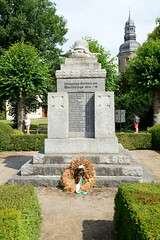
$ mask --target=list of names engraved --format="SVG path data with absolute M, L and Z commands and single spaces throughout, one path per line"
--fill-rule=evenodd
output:
M 94 137 L 95 133 L 94 126 L 94 93 L 69 93 L 69 137 Z

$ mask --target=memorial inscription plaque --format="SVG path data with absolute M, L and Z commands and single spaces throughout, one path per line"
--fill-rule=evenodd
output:
M 86 137 L 91 138 L 95 136 L 94 119 L 94 93 L 69 93 L 69 137 Z

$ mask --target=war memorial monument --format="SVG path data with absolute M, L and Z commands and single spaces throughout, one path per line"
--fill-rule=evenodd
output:
M 75 41 L 74 47 L 67 52 L 62 54 L 65 58 L 65 63 L 61 65 L 61 69 L 56 71 L 57 85 L 57 92 L 48 93 L 48 137 L 45 141 L 45 148 L 36 154 L 25 164 L 21 168 L 18 173 L 8 180 L 10 184 L 32 184 L 35 186 L 51 186 L 55 187 L 59 185 L 59 180 L 61 175 L 65 170 L 69 163 L 78 157 L 83 157 L 88 159 L 94 166 L 96 175 L 95 180 L 95 187 L 117 187 L 123 182 L 154 182 L 154 178 L 149 174 L 135 157 L 131 155 L 129 151 L 125 149 L 119 144 L 115 134 L 114 105 L 114 92 L 105 92 L 105 85 L 106 71 L 101 68 L 101 64 L 97 62 L 97 53 L 90 53 L 87 41 L 83 40 Z

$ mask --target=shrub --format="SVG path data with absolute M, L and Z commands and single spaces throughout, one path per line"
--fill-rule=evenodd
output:
M 124 148 L 131 150 L 140 149 L 150 149 L 152 145 L 152 135 L 149 133 L 137 133 L 139 134 L 131 133 L 116 133 L 116 135 L 118 139 L 119 143 L 121 143 L 122 144 Z
M 11 138 L 13 134 L 13 130 L 12 127 L 7 124 L 0 122 L 0 151 L 5 151 L 9 150 L 11 142 Z
M 17 136 L 22 135 L 23 135 L 25 134 L 17 129 L 13 129 L 13 134 Z
M 38 126 L 38 124 L 35 124 L 31 123 L 30 128 L 32 130 L 37 130 Z
M 12 144 L 10 146 L 10 150 L 15 151 L 38 151 L 44 148 L 44 141 L 46 137 L 47 139 L 47 134 L 35 134 L 27 135 L 23 134 L 22 136 L 17 136 L 19 135 L 12 136 Z
M 128 184 L 122 183 L 118 189 L 115 199 L 115 210 L 114 219 L 115 229 L 117 232 L 116 239 L 121 240 L 160 240 L 160 184 Z
M 41 221 L 42 223 L 41 211 L 36 194 L 35 193 L 33 186 L 5 185 L 0 186 L 0 239 L 6 240 L 10 239 L 19 240 L 36 240 L 39 238 L 41 231 Z
M 4 112 L 0 112 L 0 120 L 5 120 L 5 112 L 3 111 Z
M 152 148 L 156 150 L 160 150 L 160 124 L 158 124 L 152 127 L 147 129 L 150 134 L 151 132 L 152 136 Z
M 12 133 L 9 139 L 7 133 L 3 138 L 4 144 L 0 145 L 0 151 L 7 151 L 5 150 L 12 151 L 38 151 L 44 148 L 44 141 L 46 137 L 47 139 L 47 134 L 34 134 L 28 135 L 21 133 L 20 133 L 17 129 L 13 135 L 13 129 Z M 138 134 L 128 133 L 116 133 L 119 143 L 121 143 L 122 144 L 124 148 L 131 150 L 138 149 L 150 149 L 151 147 L 152 135 L 149 133 L 143 133 Z

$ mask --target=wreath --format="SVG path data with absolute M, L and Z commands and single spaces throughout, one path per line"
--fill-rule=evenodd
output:
M 81 158 L 78 158 L 73 160 L 63 173 L 60 180 L 61 182 L 61 184 L 65 191 L 74 193 L 75 191 L 76 193 L 76 188 L 77 184 L 81 182 L 80 187 L 80 191 L 84 191 L 82 192 L 84 193 L 91 189 L 91 188 L 95 182 L 95 171 L 93 166 L 89 160 Z

